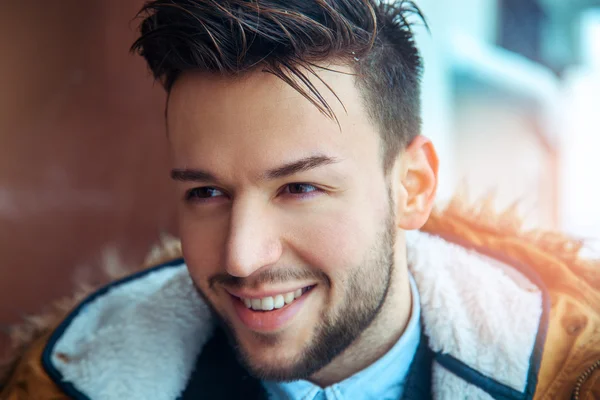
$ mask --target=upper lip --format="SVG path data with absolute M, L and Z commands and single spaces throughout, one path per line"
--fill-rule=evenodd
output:
M 281 295 L 301 289 L 312 286 L 314 286 L 310 284 L 306 284 L 302 285 L 296 285 L 292 287 L 280 289 L 263 289 L 257 290 L 241 289 L 229 288 L 225 287 L 226 291 L 233 296 L 240 298 L 251 299 L 261 299 L 267 297 L 271 297 L 282 294 Z

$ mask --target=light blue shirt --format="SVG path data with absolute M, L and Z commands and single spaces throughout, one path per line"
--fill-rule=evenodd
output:
M 359 400 L 366 399 L 389 400 L 396 400 L 401 398 L 404 390 L 404 386 L 409 369 L 416 352 L 421 337 L 420 314 L 420 301 L 418 291 L 413 278 L 409 275 L 412 298 L 412 307 L 411 316 L 405 331 L 396 344 L 382 357 L 370 366 L 346 379 L 324 389 L 306 380 L 301 380 L 290 382 L 278 382 L 264 381 L 262 385 L 266 388 L 270 400 Z

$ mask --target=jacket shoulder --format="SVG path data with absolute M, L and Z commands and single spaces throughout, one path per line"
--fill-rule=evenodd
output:
M 26 322 L 11 328 L 12 341 L 7 361 L 0 363 L 0 400 L 23 400 L 27 399 L 44 400 L 70 399 L 55 383 L 42 363 L 43 354 L 56 330 L 74 310 L 78 308 L 87 297 L 92 295 L 101 288 L 82 283 L 72 295 L 64 298 L 50 305 L 48 312 L 27 318 Z M 126 267 L 113 258 L 107 257 L 103 263 L 102 268 L 105 277 L 104 281 L 108 287 L 118 281 L 132 276 L 140 272 L 181 258 L 181 250 L 179 241 L 170 237 L 164 237 L 160 243 L 152 248 L 144 262 L 135 268 Z
M 60 400 L 69 398 L 62 392 L 49 376 L 42 365 L 42 354 L 48 341 L 51 332 L 49 332 L 34 340 L 28 347 L 20 359 L 16 362 L 0 394 L 0 399 L 5 400 L 23 400 L 28 399 L 51 400 Z
M 600 294 L 600 260 L 590 260 L 579 256 L 585 243 L 557 232 L 529 231 L 524 230 L 514 208 L 500 213 L 494 212 L 489 203 L 481 202 L 469 207 L 459 198 L 454 198 L 444 210 L 434 212 L 422 231 L 442 237 L 478 251 L 499 255 L 519 263 L 525 264 L 537 274 L 547 290 L 551 306 L 542 361 L 538 377 L 536 398 L 570 398 L 576 393 L 580 393 L 582 398 L 586 398 L 584 394 L 600 393 Z

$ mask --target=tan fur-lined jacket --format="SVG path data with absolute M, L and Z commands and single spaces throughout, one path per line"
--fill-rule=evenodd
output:
M 557 234 L 521 231 L 518 221 L 510 212 L 498 215 L 491 213 L 487 207 L 465 210 L 453 202 L 445 211 L 434 213 L 422 231 L 464 247 L 483 252 L 492 257 L 496 255 L 531 267 L 539 276 L 546 287 L 550 305 L 548 326 L 535 395 L 535 399 L 600 399 L 600 262 L 583 260 L 578 255 L 582 244 Z M 0 400 L 34 399 L 39 400 L 70 399 L 50 377 L 41 360 L 50 336 L 67 311 L 91 290 L 87 290 L 68 302 L 62 302 L 54 314 L 33 319 L 30 324 L 15 330 L 15 361 L 0 372 Z M 179 256 L 180 252 L 177 242 L 169 242 L 158 251 L 153 253 L 150 264 Z

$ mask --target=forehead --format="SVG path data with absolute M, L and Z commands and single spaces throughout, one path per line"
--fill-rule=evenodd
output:
M 183 74 L 174 85 L 169 98 L 167 122 L 172 150 L 176 164 L 181 167 L 189 167 L 201 162 L 215 167 L 235 161 L 238 167 L 245 161 L 249 167 L 269 167 L 271 163 L 285 162 L 292 158 L 324 153 L 341 158 L 366 157 L 365 152 L 371 150 L 378 154 L 380 146 L 379 137 L 366 113 L 361 96 L 350 70 L 344 67 L 334 67 L 344 73 L 321 70 L 317 72 L 323 82 L 316 77 L 310 77 L 311 81 L 333 110 L 337 118 L 337 122 L 325 116 L 309 101 L 286 83 L 273 75 L 260 70 L 235 77 L 195 72 Z

